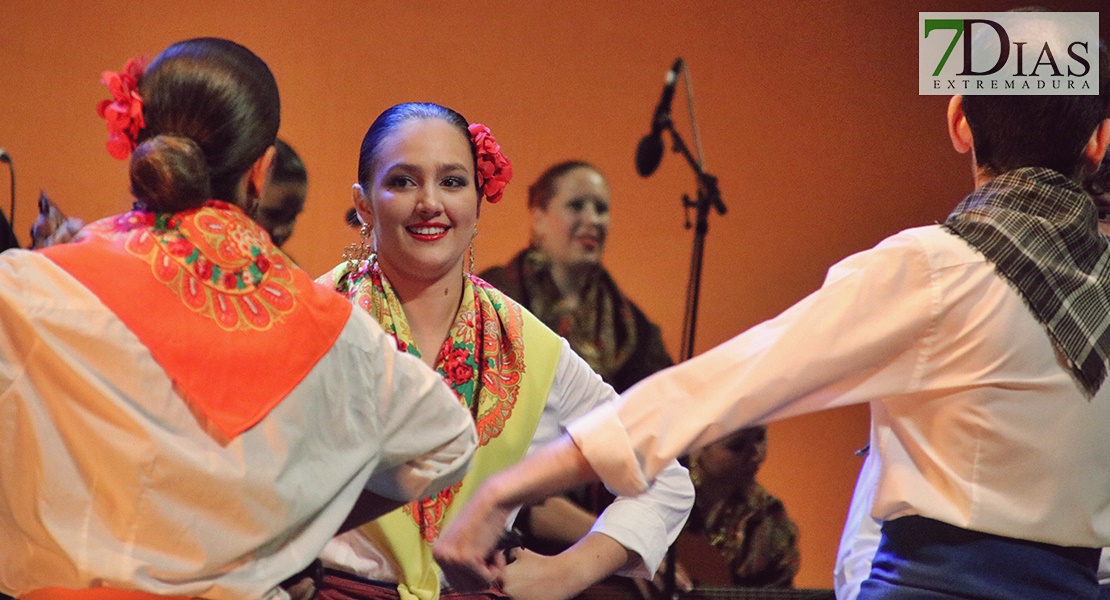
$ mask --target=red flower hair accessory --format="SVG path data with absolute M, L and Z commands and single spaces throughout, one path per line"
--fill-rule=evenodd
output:
M 107 148 L 111 156 L 121 160 L 126 159 L 136 146 L 139 133 L 145 126 L 143 114 L 143 102 L 138 93 L 137 86 L 145 69 L 145 58 L 128 60 L 123 72 L 105 71 L 101 73 L 101 82 L 109 88 L 112 99 L 99 102 L 97 108 L 98 115 L 106 120 L 109 137 Z
M 501 148 L 487 126 L 477 123 L 469 125 L 470 135 L 476 149 L 477 165 L 477 181 L 481 192 L 490 203 L 498 203 L 502 198 L 503 192 L 512 176 L 512 167 L 507 157 L 501 152 Z

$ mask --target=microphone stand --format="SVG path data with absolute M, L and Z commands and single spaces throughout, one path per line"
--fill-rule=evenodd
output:
M 687 288 L 680 361 L 688 360 L 693 356 L 705 243 L 709 228 L 708 218 L 711 207 L 721 216 L 728 212 L 720 196 L 717 177 L 704 171 L 702 165 L 692 154 L 681 136 L 675 128 L 669 115 L 664 115 L 662 129 L 670 133 L 673 151 L 682 155 L 693 170 L 697 181 L 697 193 L 694 201 L 684 194 L 682 201 L 684 210 L 694 209 L 694 237 Z M 664 597 L 669 600 L 678 598 L 676 586 L 676 554 L 674 544 L 667 551 L 665 563 L 667 567 L 664 574 Z M 687 211 L 686 229 L 691 228 Z

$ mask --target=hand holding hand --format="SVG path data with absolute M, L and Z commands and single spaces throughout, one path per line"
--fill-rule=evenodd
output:
M 510 511 L 497 505 L 488 486 L 483 485 L 440 535 L 433 547 L 433 555 L 451 586 L 460 591 L 468 592 L 484 590 L 500 579 L 505 568 L 505 559 L 502 553 L 494 550 L 507 522 Z
M 558 556 L 546 556 L 521 548 L 512 550 L 512 561 L 505 567 L 502 583 L 503 590 L 515 600 L 564 600 L 578 594 L 590 582 L 580 583 L 562 562 Z

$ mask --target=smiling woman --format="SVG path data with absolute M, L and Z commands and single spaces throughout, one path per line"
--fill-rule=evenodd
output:
M 439 119 L 413 119 L 398 125 L 392 134 L 382 140 L 375 153 L 365 187 L 360 182 L 353 187 L 353 200 L 362 222 L 371 223 L 378 243 L 377 259 L 384 273 L 400 287 L 418 294 L 414 287 L 444 289 L 449 293 L 461 288 L 460 274 L 464 256 L 476 232 L 479 199 L 474 180 L 474 167 L 469 140 L 452 124 Z
M 353 201 L 366 238 L 367 256 L 352 256 L 321 279 L 376 318 L 395 339 L 399 348 L 433 366 L 473 416 L 480 440 L 470 472 L 459 485 L 333 540 L 321 555 L 328 570 L 321 598 L 396 598 L 432 600 L 440 595 L 440 573 L 431 556 L 431 543 L 482 480 L 521 459 L 530 449 L 556 439 L 567 422 L 617 395 L 562 339 L 513 300 L 463 269 L 467 250 L 476 231 L 481 200 L 499 201 L 512 169 L 486 126 L 469 123 L 455 111 L 433 104 L 402 104 L 386 110 L 371 126 L 364 139 Z M 569 598 L 595 581 L 617 571 L 649 577 L 688 516 L 694 493 L 685 469 L 673 462 L 649 492 L 613 505 L 590 533 L 577 545 L 551 558 L 518 549 L 500 587 L 475 596 Z

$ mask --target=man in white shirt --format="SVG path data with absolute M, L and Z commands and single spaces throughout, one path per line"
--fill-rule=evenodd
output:
M 868 446 L 861 451 L 865 456 L 852 497 L 837 553 L 834 569 L 834 589 L 838 600 L 857 600 L 862 582 L 869 577 L 872 561 L 881 540 L 881 523 L 871 516 L 874 497 L 880 470 L 876 453 L 871 453 Z M 1094 200 L 1099 215 L 1098 228 L 1102 234 L 1110 236 L 1110 161 L 1104 159 L 1097 173 L 1084 181 L 1084 188 Z M 1100 600 L 1110 600 L 1110 550 L 1102 549 L 1097 576 L 1100 584 Z
M 945 224 L 906 230 L 832 267 L 822 288 L 775 318 L 695 358 L 652 377 L 626 393 L 618 407 L 596 411 L 569 428 L 570 438 L 494 480 L 440 539 L 439 562 L 460 584 L 497 574 L 481 560 L 494 535 L 481 531 L 480 518 L 595 473 L 619 492 L 640 489 L 665 462 L 736 429 L 827 408 L 869 402 L 872 410 L 872 450 L 881 457 L 872 516 L 883 522 L 881 545 L 859 598 L 1096 598 L 1098 548 L 1110 544 L 1110 386 L 1103 385 L 1110 356 L 1110 243 L 1097 233 L 1095 206 L 1077 183 L 1096 170 L 1110 143 L 1110 65 L 1102 49 L 1099 96 L 955 96 L 948 106 L 948 129 L 955 150 L 972 153 L 976 190 L 959 204 Z

